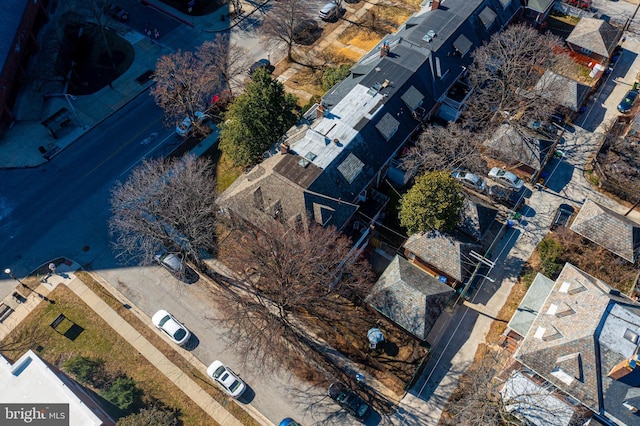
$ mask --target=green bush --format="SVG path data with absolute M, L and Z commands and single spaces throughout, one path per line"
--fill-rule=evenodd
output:
M 125 412 L 139 403 L 142 395 L 142 391 L 136 387 L 136 382 L 131 378 L 126 376 L 122 376 L 115 379 L 111 385 L 101 393 L 104 398 Z
M 346 64 L 342 64 L 336 68 L 329 68 L 324 71 L 322 79 L 322 88 L 327 91 L 330 89 L 336 84 L 345 78 L 350 74 L 350 65 Z
M 67 371 L 73 374 L 80 383 L 90 385 L 98 389 L 102 388 L 110 380 L 104 366 L 104 360 L 100 359 L 95 359 L 83 356 L 77 356 L 65 362 L 64 366 Z
M 540 259 L 541 263 L 540 272 L 550 278 L 562 269 L 562 264 L 558 260 L 563 252 L 563 248 L 561 244 L 553 239 L 549 238 L 544 238 L 539 245 Z

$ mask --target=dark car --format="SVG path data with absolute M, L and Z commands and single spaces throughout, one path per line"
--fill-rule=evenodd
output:
M 251 65 L 248 70 L 248 74 L 251 76 L 252 75 L 259 69 L 264 68 L 271 72 L 271 65 L 269 60 L 267 59 L 260 59 Z
M 360 396 L 343 384 L 339 382 L 334 382 L 328 389 L 328 395 L 350 414 L 360 421 L 363 421 L 367 418 L 371 411 L 371 407 Z
M 632 108 L 638 96 L 638 90 L 629 90 L 623 99 L 618 106 L 618 111 L 622 113 L 629 113 Z
M 293 35 L 293 40 L 295 43 L 307 45 L 307 44 L 311 44 L 316 40 L 316 35 L 319 31 L 319 25 L 315 20 L 311 19 L 306 19 L 301 22 L 294 28 Z
M 559 228 L 565 228 L 568 224 L 575 211 L 573 207 L 567 204 L 561 204 L 558 208 L 554 217 L 551 227 L 552 230 Z
M 107 15 L 113 18 L 122 22 L 127 21 L 129 16 L 128 12 L 121 7 L 112 3 L 108 3 L 103 6 L 103 12 Z

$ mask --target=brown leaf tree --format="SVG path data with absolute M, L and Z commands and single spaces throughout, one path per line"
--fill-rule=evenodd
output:
M 182 158 L 165 161 L 160 159 L 146 160 L 139 166 L 134 169 L 125 183 L 118 182 L 112 191 L 111 200 L 112 216 L 109 223 L 110 231 L 115 238 L 114 245 L 118 257 L 124 259 L 128 263 L 136 260 L 144 264 L 150 263 L 157 252 L 162 249 L 181 254 L 201 267 L 201 251 L 213 251 L 216 245 L 215 232 L 216 221 L 214 168 L 211 161 L 188 155 Z
M 352 241 L 332 227 L 324 228 L 314 224 L 287 229 L 275 221 L 258 230 L 250 228 L 241 229 L 240 245 L 229 251 L 224 260 L 236 273 L 220 307 L 221 318 L 230 330 L 230 342 L 249 364 L 268 366 L 289 366 L 304 360 L 309 351 L 321 351 L 315 333 L 327 327 L 327 315 L 341 321 L 348 321 L 348 312 L 344 300 L 361 301 L 372 283 L 372 274 L 369 264 L 352 248 Z

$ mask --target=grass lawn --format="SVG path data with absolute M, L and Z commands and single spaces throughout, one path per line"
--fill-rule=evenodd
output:
M 58 286 L 49 296 L 56 304 L 42 303 L 5 339 L 0 344 L 3 355 L 15 361 L 27 348 L 35 348 L 41 357 L 64 371 L 64 362 L 75 356 L 80 355 L 103 359 L 108 372 L 121 372 L 134 379 L 138 387 L 144 391 L 143 401 L 148 402 L 156 400 L 167 406 L 178 410 L 181 422 L 185 425 L 213 425 L 217 424 L 194 402 L 142 356 L 70 290 L 64 286 Z M 255 425 L 254 420 L 243 410 L 227 397 L 207 378 L 190 364 L 165 341 L 114 298 L 87 272 L 77 272 L 77 276 L 113 308 L 169 359 L 197 382 L 202 384 L 202 388 L 223 405 L 237 418 L 246 425 Z M 61 313 L 84 329 L 76 339 L 71 341 L 48 326 Z M 110 414 L 117 417 L 119 413 L 111 407 Z

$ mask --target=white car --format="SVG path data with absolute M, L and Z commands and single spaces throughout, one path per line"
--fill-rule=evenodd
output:
M 190 338 L 191 334 L 187 328 L 168 312 L 165 310 L 160 310 L 154 314 L 152 318 L 152 323 L 166 334 L 172 341 L 181 346 L 185 344 Z
M 514 189 L 518 190 L 522 188 L 524 184 L 523 180 L 519 178 L 513 173 L 500 168 L 494 167 L 489 172 L 488 176 L 494 180 L 504 185 Z
M 192 132 L 194 125 L 194 120 L 190 117 L 185 117 L 176 127 L 175 132 L 180 136 L 184 137 L 188 136 Z M 194 113 L 195 119 L 196 124 L 204 120 L 206 116 L 203 112 L 199 111 Z
M 470 188 L 480 192 L 484 191 L 486 187 L 486 183 L 484 179 L 475 174 L 463 171 L 454 171 L 451 176 L 456 179 L 462 184 Z
M 246 384 L 230 369 L 224 365 L 219 360 L 215 360 L 207 369 L 207 374 L 232 397 L 237 398 L 241 396 L 246 389 Z

